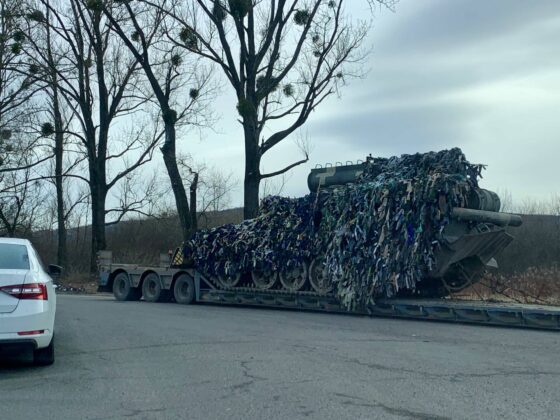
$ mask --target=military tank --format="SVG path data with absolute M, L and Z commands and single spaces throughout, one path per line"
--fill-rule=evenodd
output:
M 299 199 L 277 198 L 273 205 L 264 203 L 261 217 L 235 225 L 228 225 L 206 232 L 200 232 L 174 256 L 174 266 L 195 268 L 210 282 L 221 290 L 254 289 L 265 291 L 276 290 L 292 293 L 307 292 L 325 296 L 334 295 L 348 307 L 365 304 L 376 297 L 442 297 L 459 291 L 478 281 L 487 267 L 496 265 L 495 257 L 514 239 L 506 231 L 506 226 L 519 226 L 523 222 L 519 216 L 500 212 L 500 200 L 497 194 L 479 187 L 474 172 L 481 169 L 467 163 L 459 148 L 433 154 L 404 155 L 394 161 L 369 157 L 362 162 L 319 166 L 311 170 L 307 179 L 310 195 Z M 396 211 L 380 211 L 386 200 L 394 200 L 386 188 L 394 184 L 393 180 L 383 178 L 387 168 L 398 172 L 400 164 L 430 167 L 428 171 L 432 184 L 427 184 L 417 171 L 402 177 L 395 190 L 404 203 L 406 197 L 418 192 L 407 192 L 405 184 L 419 186 L 430 199 L 408 199 L 407 210 L 421 226 L 415 230 L 393 221 Z M 358 196 L 377 192 L 366 200 L 372 213 L 381 214 L 388 220 L 370 224 L 370 228 L 357 243 L 372 247 L 365 253 L 353 242 L 352 235 L 361 234 L 357 220 L 366 220 L 369 210 L 355 209 Z M 411 257 L 403 263 L 393 263 L 389 269 L 386 262 L 400 253 L 418 251 L 415 261 Z M 421 229 L 429 218 L 421 213 L 431 212 L 431 219 L 439 218 L 436 228 L 441 230 L 428 234 Z M 336 211 L 328 211 L 338 199 L 348 203 Z M 441 159 L 452 160 L 446 169 L 438 168 Z M 420 211 L 416 206 L 423 201 L 433 203 Z M 443 179 L 441 172 L 460 172 L 460 178 L 453 174 Z M 377 250 L 379 244 L 384 245 L 384 254 Z M 368 266 L 368 254 L 375 257 Z M 341 267 L 348 267 L 349 276 Z M 345 222 L 337 224 L 336 217 Z
M 494 192 L 480 188 L 475 188 L 470 191 L 465 207 L 452 208 L 452 220 L 443 231 L 441 246 L 436 255 L 437 263 L 416 286 L 414 291 L 404 290 L 397 294 L 400 296 L 443 297 L 460 291 L 479 281 L 487 267 L 497 268 L 497 262 L 494 257 L 500 253 L 514 238 L 505 231 L 507 226 L 521 226 L 522 218 L 518 215 L 500 212 L 501 204 L 499 196 Z M 363 162 L 318 166 L 309 173 L 307 183 L 310 192 L 315 192 L 322 188 L 333 189 L 358 181 L 368 164 L 374 160 L 370 156 Z M 309 275 L 309 281 L 313 289 L 322 293 L 326 292 L 330 283 L 323 270 L 319 269 L 320 265 L 316 262 L 311 264 Z

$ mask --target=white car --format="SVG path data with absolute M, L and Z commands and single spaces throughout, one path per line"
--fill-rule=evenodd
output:
M 17 356 L 26 352 L 32 352 L 34 363 L 38 365 L 48 365 L 54 363 L 54 326 L 56 306 L 55 288 L 51 276 L 60 276 L 61 267 L 50 265 L 47 270 L 43 265 L 36 251 L 28 240 L 8 238 L 0 238 L 0 359 L 4 356 Z

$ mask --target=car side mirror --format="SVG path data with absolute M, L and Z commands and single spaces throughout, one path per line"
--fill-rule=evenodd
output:
M 54 279 L 52 280 L 56 280 L 60 278 L 62 273 L 62 267 L 58 266 L 59 265 L 50 264 L 48 267 L 48 274 Z

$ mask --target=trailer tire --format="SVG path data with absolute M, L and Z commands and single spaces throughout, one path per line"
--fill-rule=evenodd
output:
M 142 283 L 142 294 L 145 301 L 150 302 L 162 302 L 169 301 L 169 291 L 163 289 L 161 281 L 158 275 L 154 272 L 147 274 Z
M 113 281 L 113 294 L 116 299 L 120 301 L 131 301 L 140 299 L 141 295 L 138 288 L 133 288 L 127 273 L 123 272 L 119 272 L 115 277 Z
M 193 303 L 195 296 L 195 290 L 193 278 L 187 274 L 181 274 L 175 281 L 173 289 L 173 293 L 175 301 L 180 304 L 189 304 Z

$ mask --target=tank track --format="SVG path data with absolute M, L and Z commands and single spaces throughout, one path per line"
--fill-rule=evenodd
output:
M 271 287 L 259 287 L 255 282 L 250 272 L 240 276 L 234 287 L 219 281 L 216 277 L 205 276 L 208 282 L 212 284 L 213 288 L 228 291 L 238 291 L 242 292 L 257 291 L 267 291 L 273 294 L 303 294 L 322 296 L 334 296 L 331 286 L 322 287 L 321 281 L 314 277 L 313 270 L 307 269 L 306 279 L 298 289 L 293 289 L 285 288 L 278 273 L 274 274 L 276 278 Z M 463 279 L 459 279 L 455 282 L 448 278 L 427 278 L 422 282 L 418 283 L 419 288 L 413 291 L 407 289 L 397 293 L 394 297 L 421 298 L 443 298 L 468 288 L 479 280 L 471 278 L 467 282 Z

